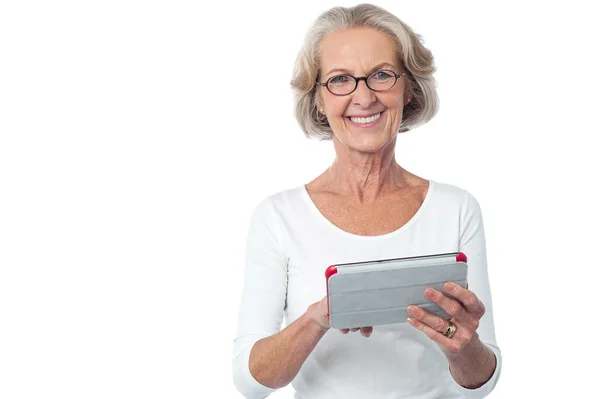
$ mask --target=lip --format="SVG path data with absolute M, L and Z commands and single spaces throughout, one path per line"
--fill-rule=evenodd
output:
M 380 117 L 376 120 L 367 124 L 360 124 L 353 122 L 350 118 L 350 116 L 346 118 L 351 125 L 361 128 L 369 128 L 377 125 L 382 120 L 384 115 L 386 111 L 384 110 L 385 111 L 381 111 L 381 113 Z M 370 115 L 364 116 L 357 116 L 360 117 L 366 117 L 371 116 L 376 114 L 378 113 L 375 113 Z M 358 117 L 353 115 L 352 117 Z

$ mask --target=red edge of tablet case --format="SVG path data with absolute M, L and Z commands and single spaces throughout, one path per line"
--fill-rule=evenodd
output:
M 336 274 L 338 270 L 337 269 L 335 265 L 332 265 L 328 267 L 325 272 L 326 280 L 327 281 L 332 275 Z M 327 296 L 329 299 L 329 287 L 327 283 Z M 329 302 L 328 305 L 328 311 L 327 316 L 329 319 Z

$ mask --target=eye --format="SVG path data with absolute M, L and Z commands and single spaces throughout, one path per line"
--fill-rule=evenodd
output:
M 350 76 L 346 75 L 340 75 L 334 77 L 329 80 L 329 84 L 336 86 L 345 85 L 352 82 L 352 78 Z
M 394 74 L 392 72 L 381 70 L 383 71 L 378 71 L 371 75 L 371 79 L 372 79 L 379 82 L 384 82 L 394 78 Z

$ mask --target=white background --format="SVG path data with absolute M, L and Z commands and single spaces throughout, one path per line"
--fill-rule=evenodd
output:
M 231 377 L 231 355 L 243 274 L 245 235 L 251 210 L 266 195 L 310 181 L 334 159 L 331 143 L 305 140 L 293 117 L 290 84 L 293 63 L 306 30 L 319 13 L 335 5 L 355 5 L 346 1 L 256 2 L 122 1 L 4 1 L 0 8 L 0 398 L 237 398 Z M 594 12 L 582 2 L 452 2 L 377 1 L 420 33 L 436 58 L 441 110 L 432 122 L 398 139 L 398 163 L 420 176 L 466 188 L 480 201 L 485 221 L 497 336 L 504 358 L 503 376 L 491 397 L 590 397 L 598 369 L 597 258 L 599 216 L 597 189 L 599 65 L 596 40 L 600 33 Z M 289 387 L 271 397 L 292 398 Z

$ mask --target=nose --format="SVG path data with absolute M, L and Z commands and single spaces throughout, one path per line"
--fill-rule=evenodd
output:
M 377 101 L 377 98 L 372 90 L 368 88 L 367 84 L 365 79 L 359 81 L 357 86 L 353 94 L 353 100 L 354 104 L 361 106 L 363 108 L 367 108 L 375 102 Z

